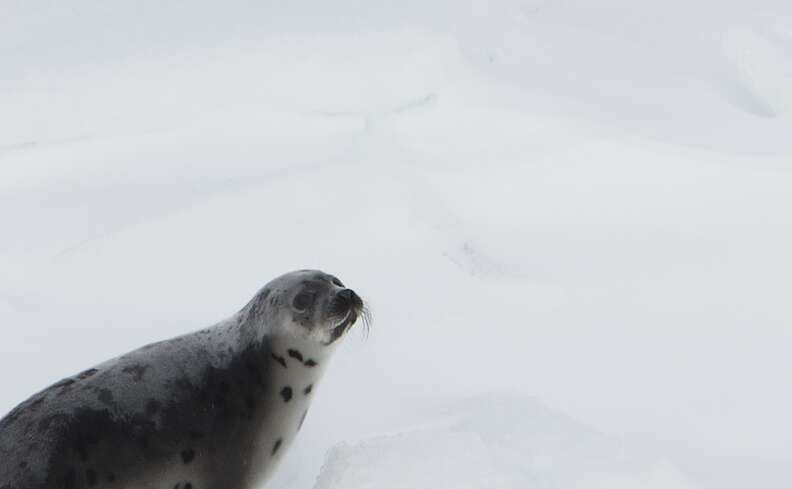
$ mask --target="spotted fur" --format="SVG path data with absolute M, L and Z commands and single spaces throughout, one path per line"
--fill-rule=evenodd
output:
M 282 276 L 266 286 L 241 312 L 211 328 L 146 346 L 62 380 L 32 396 L 0 420 L 0 489 L 75 489 L 94 488 L 155 489 L 254 488 L 268 477 L 305 419 L 310 394 L 332 352 L 334 336 L 324 332 L 318 307 L 328 308 L 340 281 L 319 271 L 302 271 Z M 318 310 L 292 312 L 289 301 L 298 290 L 309 290 Z

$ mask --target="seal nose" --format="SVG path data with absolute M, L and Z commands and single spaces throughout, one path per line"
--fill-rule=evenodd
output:
M 351 289 L 345 289 L 337 293 L 337 297 L 339 298 L 347 309 L 351 307 L 357 310 L 359 310 L 363 305 L 362 299 Z

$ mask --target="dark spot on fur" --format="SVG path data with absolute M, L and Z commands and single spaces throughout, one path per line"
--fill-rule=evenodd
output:
M 82 380 L 88 378 L 92 376 L 98 372 L 98 370 L 94 368 L 83 371 L 79 374 L 77 375 L 78 379 Z
M 137 382 L 141 381 L 144 378 L 146 371 L 151 367 L 148 365 L 135 364 L 124 368 L 122 371 L 132 376 L 133 380 Z
M 312 389 L 312 384 L 305 387 L 304 391 L 303 391 L 305 395 L 307 395 L 311 393 Z
M 280 437 L 275 443 L 272 449 L 271 455 L 273 455 L 274 456 L 278 451 L 282 443 L 282 439 Z
M 173 489 L 180 489 L 181 487 L 181 483 L 178 483 L 174 485 Z
M 106 476 L 106 481 L 109 483 L 113 483 L 116 479 L 116 477 L 114 473 L 108 473 Z
M 88 486 L 92 486 L 96 485 L 97 481 L 96 472 L 92 469 L 88 469 L 86 472 L 86 481 L 88 485 Z
M 291 387 L 287 386 L 284 386 L 280 392 L 281 397 L 283 398 L 284 402 L 289 402 L 291 399 L 293 395 L 293 391 Z
M 181 457 L 184 464 L 188 464 L 192 462 L 194 460 L 195 456 L 195 450 L 191 449 L 189 449 L 181 452 Z
M 192 484 L 188 482 L 188 483 L 185 484 L 184 489 L 193 489 L 193 488 Z
M 302 362 L 304 357 L 303 356 L 298 350 L 293 349 L 289 349 L 287 353 L 291 357 L 296 359 Z
M 281 356 L 279 356 L 274 353 L 271 354 L 271 355 L 274 360 L 280 364 L 285 368 L 287 368 L 286 359 Z
M 309 367 L 313 367 L 317 365 L 318 365 L 317 362 L 312 359 L 308 359 L 308 360 L 304 362 L 304 366 L 305 365 Z
M 98 397 L 98 399 L 103 403 L 109 405 L 113 403 L 114 398 L 113 393 L 107 388 L 99 390 Z
M 189 434 L 190 438 L 194 440 L 199 440 L 204 438 L 205 436 L 203 433 L 195 431 L 191 431 Z
M 26 461 L 23 461 L 19 463 L 19 467 L 22 469 L 23 469 L 27 468 L 28 464 Z

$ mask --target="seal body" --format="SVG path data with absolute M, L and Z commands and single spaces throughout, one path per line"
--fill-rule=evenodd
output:
M 143 489 L 243 489 L 256 487 L 266 480 L 301 427 L 321 375 L 338 341 L 363 311 L 362 300 L 336 278 L 318 271 L 301 271 L 288 274 L 271 281 L 236 315 L 210 328 L 140 348 L 60 381 L 29 398 L 0 421 L 0 489 L 71 489 L 94 488 Z

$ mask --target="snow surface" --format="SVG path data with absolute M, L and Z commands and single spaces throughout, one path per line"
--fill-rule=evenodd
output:
M 564 489 L 605 484 L 653 488 L 744 489 L 792 487 L 792 354 L 792 313 L 788 308 L 792 259 L 792 4 L 787 1 L 493 0 L 279 2 L 143 0 L 137 2 L 4 0 L 0 2 L 0 373 L 0 413 L 52 381 L 140 345 L 206 326 L 238 310 L 266 280 L 291 269 L 317 267 L 338 275 L 368 299 L 376 318 L 369 341 L 349 337 L 333 362 L 301 434 L 269 488 L 344 487 L 531 487 Z
M 462 409 L 436 413 L 437 425 L 377 438 L 351 446 L 341 445 L 331 450 L 315 489 L 348 489 L 381 487 L 457 489 L 492 488 L 514 489 L 537 488 L 604 489 L 687 489 L 691 487 L 680 473 L 666 462 L 656 460 L 588 428 L 530 399 L 488 397 L 465 400 Z

